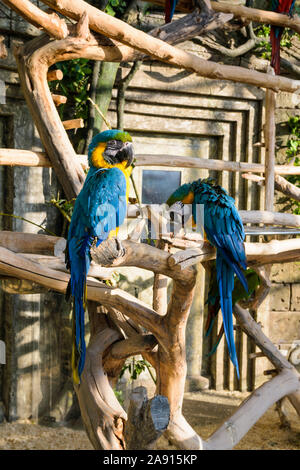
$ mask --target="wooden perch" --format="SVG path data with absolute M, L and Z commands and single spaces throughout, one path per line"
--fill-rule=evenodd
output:
M 163 166 L 170 167 L 199 168 L 217 171 L 248 172 L 265 173 L 265 165 L 261 164 L 240 162 L 233 162 L 210 159 L 205 159 L 172 155 L 166 156 L 167 155 L 141 154 L 136 154 L 135 166 Z M 51 167 L 52 165 L 50 160 L 45 153 L 26 150 L 0 148 L 0 165 L 23 166 L 32 166 Z M 281 175 L 296 175 L 300 174 L 300 167 L 288 165 L 275 165 L 275 173 Z M 76 155 L 76 157 L 84 169 L 88 166 L 87 155 Z
M 69 130 L 73 129 L 82 128 L 84 127 L 84 120 L 81 118 L 77 118 L 79 119 L 75 119 L 63 121 L 63 125 L 65 129 L 65 130 Z
M 292 214 L 276 212 L 266 211 L 250 211 L 240 210 L 239 212 L 241 217 L 244 224 L 251 223 L 259 224 L 258 223 L 277 225 L 282 225 L 288 227 L 295 227 L 300 228 L 300 216 Z
M 22 255 L 26 258 L 42 265 L 46 265 L 48 268 L 59 271 L 68 273 L 65 262 L 64 257 L 40 255 L 40 254 L 27 253 Z M 103 280 L 107 280 L 112 278 L 113 269 L 99 266 L 92 262 L 89 271 L 88 276 L 91 277 Z
M 45 153 L 43 152 L 15 149 L 8 149 L 0 148 L 0 165 L 19 166 L 42 167 L 52 167 L 51 161 Z M 87 155 L 76 155 L 77 160 L 84 169 L 88 167 Z
M 54 103 L 57 107 L 61 105 L 66 103 L 67 101 L 67 97 L 62 95 L 53 94 L 51 95 Z
M 49 82 L 57 80 L 62 80 L 63 78 L 63 72 L 59 69 L 54 69 L 56 70 L 52 70 L 47 73 L 47 81 Z
M 300 227 L 300 216 L 292 214 L 286 213 L 275 212 L 254 210 L 252 211 L 240 210 L 239 213 L 242 220 L 243 224 L 258 224 L 262 223 L 265 224 L 280 225 L 288 227 Z M 139 215 L 141 210 L 139 205 L 134 204 L 129 204 L 127 210 L 127 216 L 130 218 L 134 218 Z M 148 206 L 143 204 L 141 205 L 142 209 Z
M 167 398 L 163 396 L 157 395 L 150 400 L 148 400 L 147 391 L 145 387 L 138 387 L 133 390 L 130 399 L 130 404 L 128 412 L 128 419 L 125 428 L 126 450 L 134 450 L 153 449 L 157 440 L 167 428 L 170 420 L 170 410 Z
M 12 9 L 26 20 L 30 19 L 30 23 L 38 28 L 42 28 L 52 37 L 58 39 L 62 39 L 68 36 L 68 29 L 66 24 L 64 20 L 62 19 L 55 13 L 48 14 L 39 8 L 30 1 L 28 0 L 1 0 L 4 4 Z
M 49 256 L 61 256 L 66 246 L 66 240 L 60 237 L 56 237 L 47 235 L 26 233 L 20 232 L 0 231 L 0 246 L 14 252 L 21 253 L 29 253 L 42 255 Z

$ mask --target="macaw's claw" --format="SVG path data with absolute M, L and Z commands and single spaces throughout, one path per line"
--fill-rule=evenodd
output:
M 98 264 L 103 266 L 107 266 L 113 264 L 114 260 L 125 255 L 125 250 L 120 240 L 116 238 L 111 238 L 104 241 L 96 248 L 96 244 L 93 244 L 90 251 L 93 260 Z

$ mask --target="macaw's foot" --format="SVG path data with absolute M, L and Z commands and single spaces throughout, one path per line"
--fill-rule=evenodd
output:
M 112 238 L 102 242 L 97 248 L 95 241 L 92 246 L 90 251 L 92 259 L 98 264 L 103 266 L 107 266 L 113 264 L 114 260 L 120 257 L 123 257 L 125 253 L 125 250 L 120 240 L 116 238 Z

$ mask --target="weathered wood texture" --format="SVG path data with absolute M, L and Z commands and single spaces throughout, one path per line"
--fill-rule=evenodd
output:
M 205 159 L 172 155 L 142 154 L 136 154 L 135 166 L 157 166 L 206 169 L 217 171 L 244 172 L 265 173 L 265 167 L 263 164 L 242 162 L 226 161 L 210 159 Z M 51 161 L 44 152 L 38 152 L 27 150 L 0 148 L 0 165 L 43 167 L 52 167 Z M 300 172 L 299 167 L 288 165 L 274 165 L 275 173 L 281 175 L 298 175 Z M 84 169 L 88 166 L 86 155 L 77 155 L 76 157 Z

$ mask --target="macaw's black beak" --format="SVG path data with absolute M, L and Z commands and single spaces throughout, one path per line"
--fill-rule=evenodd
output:
M 120 162 L 125 161 L 127 162 L 126 167 L 127 168 L 133 163 L 134 157 L 133 145 L 129 142 L 125 142 L 122 148 L 117 154 L 117 158 Z

